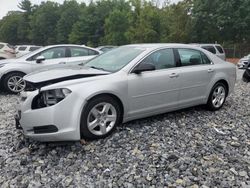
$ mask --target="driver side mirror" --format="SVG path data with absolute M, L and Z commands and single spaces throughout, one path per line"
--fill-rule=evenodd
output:
M 45 57 L 43 56 L 38 56 L 36 59 L 36 63 L 40 63 L 45 60 Z
M 153 64 L 147 63 L 140 63 L 139 65 L 135 67 L 135 68 L 132 72 L 132 73 L 139 74 L 142 72 L 148 71 L 152 71 L 156 69 L 156 68 Z

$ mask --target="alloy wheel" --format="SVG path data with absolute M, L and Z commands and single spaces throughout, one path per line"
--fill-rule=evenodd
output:
M 115 125 L 117 118 L 117 112 L 114 106 L 111 104 L 107 102 L 103 102 L 94 106 L 90 111 L 88 115 L 87 122 L 87 126 L 90 132 L 95 135 L 100 136 L 106 135 L 106 134 L 110 132 Z
M 212 102 L 214 106 L 214 107 L 218 108 L 222 106 L 225 100 L 226 94 L 225 88 L 223 86 L 219 86 L 216 88 L 215 89 L 212 96 Z
M 15 93 L 19 93 L 19 92 L 23 91 L 26 85 L 26 84 L 22 77 L 20 76 L 13 76 L 9 78 L 7 82 L 7 85 L 10 90 Z

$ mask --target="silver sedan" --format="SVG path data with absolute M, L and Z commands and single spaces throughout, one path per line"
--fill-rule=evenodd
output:
M 24 78 L 28 85 L 25 93 L 22 93 L 22 101 L 16 117 L 16 124 L 17 128 L 23 129 L 24 134 L 28 137 L 42 141 L 51 141 L 78 140 L 82 138 L 93 139 L 103 138 L 112 133 L 116 126 L 120 123 L 168 112 L 197 105 L 206 104 L 209 110 L 219 110 L 223 105 L 228 95 L 233 91 L 236 78 L 236 66 L 230 63 L 226 62 L 209 52 L 200 48 L 181 44 L 135 44 L 120 47 L 99 56 L 89 61 L 88 63 L 70 68 L 64 68 L 47 71 L 43 71 L 25 76 Z

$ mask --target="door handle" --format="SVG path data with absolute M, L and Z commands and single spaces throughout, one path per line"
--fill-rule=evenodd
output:
M 208 73 L 211 73 L 215 71 L 212 69 L 208 69 Z
M 58 64 L 66 64 L 66 62 L 61 62 Z
M 172 73 L 168 76 L 171 78 L 174 78 L 180 76 L 176 73 Z

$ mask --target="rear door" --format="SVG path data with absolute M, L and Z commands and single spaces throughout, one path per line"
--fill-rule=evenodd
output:
M 183 48 L 184 49 L 176 49 L 179 55 L 180 60 L 181 64 L 181 71 L 179 79 L 180 79 L 180 104 L 182 107 L 186 107 L 195 105 L 203 103 L 206 98 L 207 94 L 207 87 L 214 74 L 214 66 L 213 64 L 207 56 L 202 52 L 198 50 L 191 49 L 187 49 Z

